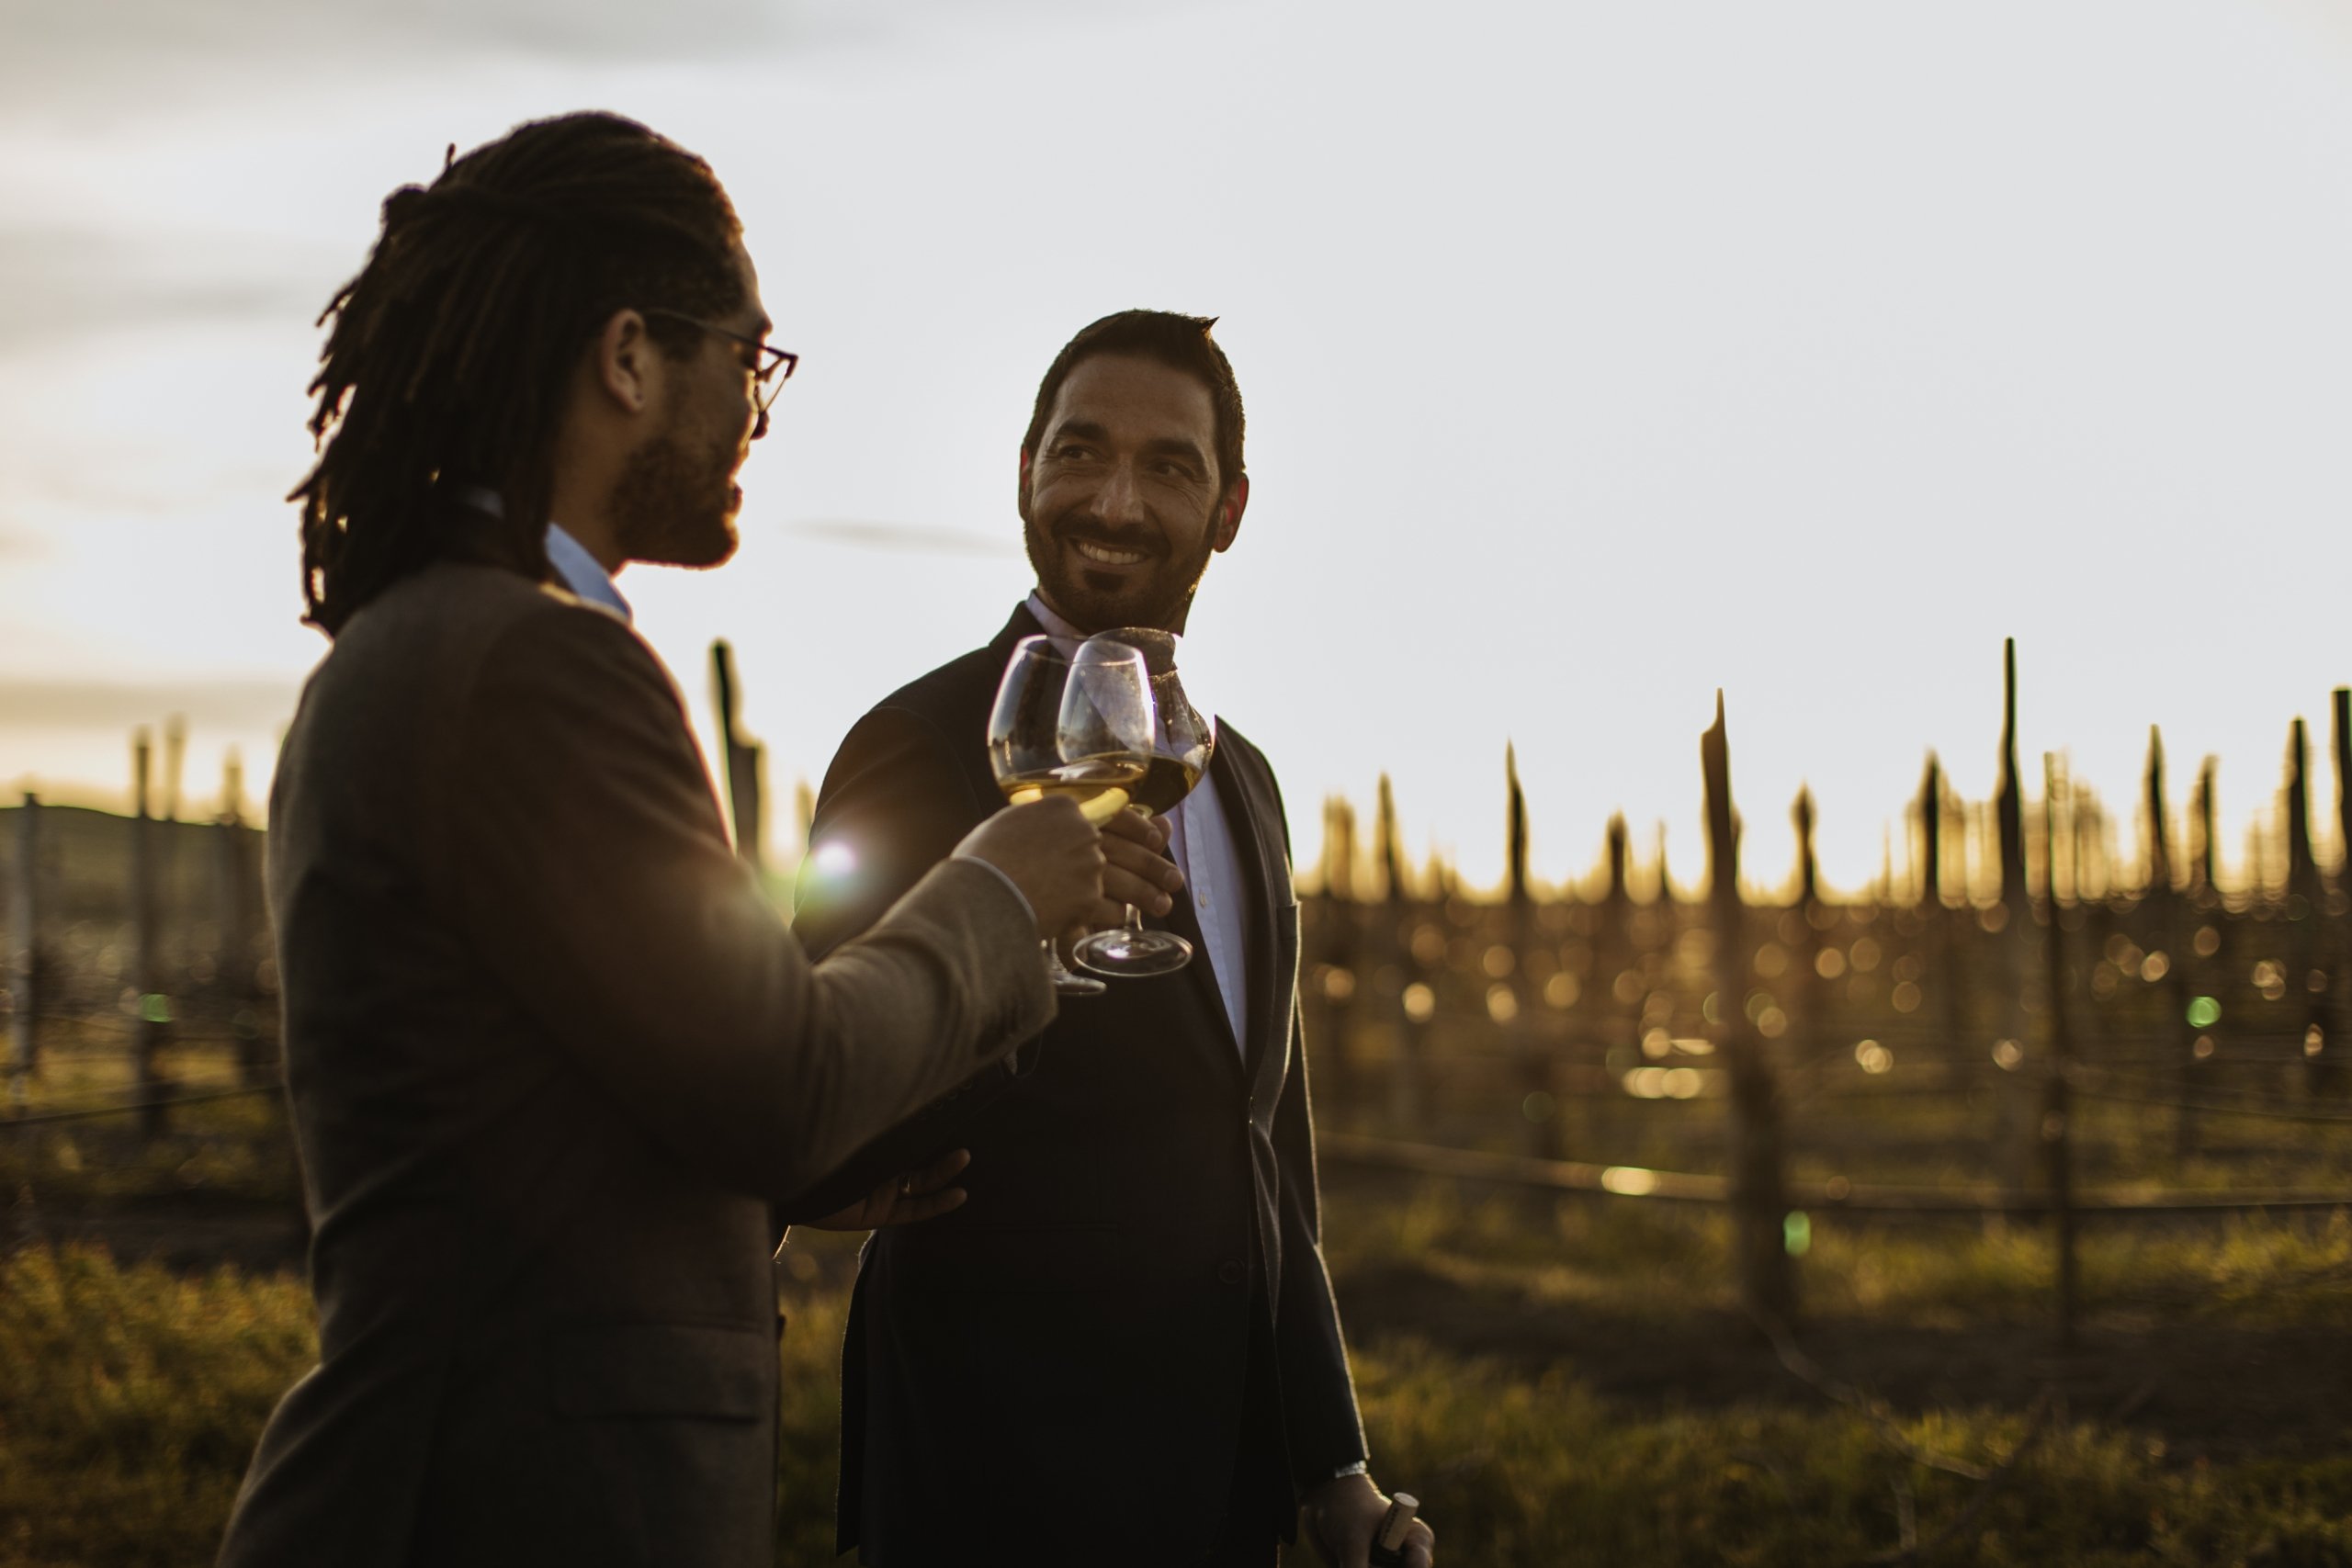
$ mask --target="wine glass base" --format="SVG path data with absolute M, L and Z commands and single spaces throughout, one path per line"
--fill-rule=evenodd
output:
M 1172 972 L 1190 964 L 1194 953 L 1191 943 L 1180 936 L 1165 931 L 1116 928 L 1093 933 L 1077 943 L 1072 953 L 1080 965 L 1092 973 L 1115 977 L 1143 977 Z
M 1065 996 L 1090 996 L 1102 994 L 1108 988 L 1102 981 L 1074 973 L 1063 964 L 1051 942 L 1044 942 L 1039 944 L 1044 956 L 1044 965 L 1050 987 L 1056 994 Z

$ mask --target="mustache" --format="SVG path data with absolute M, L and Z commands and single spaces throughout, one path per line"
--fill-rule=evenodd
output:
M 1118 549 L 1136 550 L 1153 555 L 1166 554 L 1166 542 L 1159 530 L 1148 526 L 1116 527 L 1088 518 L 1065 517 L 1051 526 L 1052 536 L 1062 541 L 1086 541 Z

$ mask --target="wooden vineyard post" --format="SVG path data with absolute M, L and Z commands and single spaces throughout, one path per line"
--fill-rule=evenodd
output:
M 159 807 L 155 812 L 154 879 L 158 906 L 167 919 L 186 907 L 182 895 L 179 837 L 175 826 L 180 819 L 187 745 L 187 728 L 184 717 L 175 714 L 166 718 L 163 728 Z M 159 975 L 166 961 L 159 947 L 157 958 Z
M 2352 688 L 2335 688 L 2332 694 L 2332 749 L 2335 784 L 2339 853 L 2335 887 L 2324 906 L 2327 917 L 2319 929 L 2329 934 L 2324 950 L 2333 983 L 2327 994 L 2331 1013 L 2329 1039 L 2330 1049 L 2340 1054 L 2352 1046 Z
M 1634 908 L 1630 885 L 1630 829 L 1622 812 L 1611 814 L 1607 829 L 1608 881 L 1593 937 L 1593 1015 L 1598 1021 L 1595 1055 L 1605 1074 L 1608 1051 L 1613 1042 L 1633 1040 L 1636 1017 L 1633 1003 L 1618 994 L 1619 979 L 1634 964 L 1633 921 Z
M 1352 1055 L 1353 1003 L 1359 978 L 1357 913 L 1352 877 L 1355 856 L 1353 811 L 1343 799 L 1333 798 L 1326 801 L 1323 870 L 1322 919 L 1318 934 L 1319 962 L 1315 973 L 1317 982 L 1306 1001 L 1317 1025 L 1307 1037 L 1331 1102 L 1355 1110 L 1359 1094 Z
M 15 873 L 10 892 L 10 942 L 8 987 L 11 1003 L 8 1097 L 13 1112 L 22 1115 L 28 1107 L 31 1079 L 39 1071 L 40 965 L 39 962 L 40 807 L 37 795 L 25 793 L 16 825 Z
M 1609 818 L 1605 840 L 1606 884 L 1600 902 L 1589 909 L 1585 978 L 1580 987 L 1579 1004 L 1583 1021 L 1577 1046 L 1582 1092 L 1573 1101 L 1576 1117 L 1575 1138 L 1579 1146 L 1591 1147 L 1620 1109 L 1622 1077 L 1611 1055 L 1634 1040 L 1638 1032 L 1633 1006 L 1621 998 L 1617 989 L 1621 976 L 1631 966 L 1633 909 L 1629 881 L 1630 850 L 1629 829 L 1621 811 Z
M 1977 1062 L 1964 1059 L 1965 1024 L 1963 1010 L 1967 990 L 1960 969 L 1962 949 L 1955 938 L 1952 915 L 1945 907 L 1943 889 L 1947 784 L 1936 753 L 1928 751 L 1917 807 L 1920 824 L 1922 879 L 1917 906 L 1926 962 L 1922 977 L 1928 991 L 1920 1010 L 1924 1018 L 1931 1002 L 1942 1022 L 1943 1077 L 1949 1088 L 1962 1094 Z
M 1389 1079 L 1389 1121 L 1399 1135 L 1408 1138 L 1421 1136 L 1428 1108 L 1425 1079 L 1428 1013 L 1416 1010 L 1416 998 L 1428 995 L 1419 979 L 1419 963 L 1413 950 L 1413 913 L 1403 866 L 1391 781 L 1385 773 L 1378 778 L 1376 853 L 1382 869 L 1384 903 L 1380 919 L 1387 948 L 1396 954 L 1399 981 L 1399 1017 L 1396 1050 Z
M 1759 1324 L 1792 1326 L 1798 1305 L 1790 1251 L 1792 1236 L 1785 1190 L 1780 1105 L 1771 1070 L 1762 1052 L 1763 1042 L 1743 1006 L 1747 969 L 1744 910 L 1737 885 L 1737 820 L 1731 795 L 1727 735 L 1723 698 L 1719 690 L 1715 721 L 1702 738 L 1711 872 L 1710 908 L 1713 928 L 1718 1047 L 1726 1059 L 1731 1083 L 1732 1194 L 1740 1303 Z
M 2059 768 L 2054 754 L 2045 754 L 2044 824 L 2052 850 L 2045 853 L 2046 953 L 2049 1051 L 2040 1134 L 2043 1149 L 2055 1238 L 2058 1339 L 2062 1348 L 2073 1349 L 2076 1337 L 2078 1281 L 2072 1180 L 2071 1084 L 2072 1044 L 2068 1026 L 2063 925 L 2058 893 L 2055 845 L 2058 829 Z
M 2218 874 L 2216 776 L 2219 758 L 2209 755 L 2202 761 L 2192 798 L 2190 826 L 2194 830 L 2190 852 L 2191 887 L 2202 903 L 2217 898 Z
M 713 642 L 711 651 L 718 729 L 738 854 L 757 871 L 763 864 L 763 822 L 762 748 L 743 733 L 740 716 L 740 699 L 729 646 L 723 638 Z
M 2342 1043 L 2334 1038 L 2326 998 L 2327 979 L 2324 966 L 2333 960 L 2319 940 L 2325 903 L 2311 833 L 2307 728 L 2302 718 L 2297 716 L 2290 728 L 2284 801 L 2288 872 L 2286 893 L 2288 984 L 2290 995 L 2302 1000 L 2302 1048 L 2306 1060 L 2306 1086 L 2314 1095 L 2325 1092 L 2332 1085 Z
M 217 981 L 222 999 L 228 1004 L 241 1076 L 249 1081 L 260 1077 L 271 1066 L 262 1056 L 262 1032 L 256 1014 L 256 968 L 261 957 L 259 938 L 261 893 L 251 851 L 251 831 L 243 819 L 242 769 L 232 750 L 224 767 L 222 809 L 215 824 L 216 897 L 220 934 L 215 961 Z
M 2154 948 L 2165 955 L 2167 967 L 2162 980 L 2166 1029 L 2159 1034 L 2160 1043 L 2168 1036 L 2177 1048 L 2179 1089 L 2175 1134 L 2175 1160 L 2186 1160 L 2193 1151 L 2197 1134 L 2194 1101 L 2197 1084 L 2196 1030 L 2188 1020 L 2193 935 L 2180 898 L 2173 886 L 2174 858 L 2170 842 L 2161 733 L 2152 725 L 2144 783 L 2149 863 L 2143 900 L 2150 912 L 2149 929 Z
M 167 1108 L 161 1101 L 167 1089 L 158 1062 L 169 1008 L 157 985 L 160 942 L 157 873 L 159 826 L 152 814 L 153 748 L 149 731 L 142 727 L 135 732 L 133 746 L 135 812 L 131 826 L 132 986 L 136 999 L 134 1039 L 136 1096 L 143 1104 L 139 1123 L 143 1136 L 152 1141 L 166 1130 Z
M 1552 1059 L 1538 1033 L 1533 1008 L 1538 999 L 1524 985 L 1532 942 L 1533 912 L 1528 864 L 1529 839 L 1525 797 L 1516 766 L 1515 747 L 1506 743 L 1507 865 L 1506 947 L 1511 960 L 1509 976 L 1491 978 L 1487 1008 L 1505 1032 L 1520 1098 L 1518 1109 L 1522 1152 L 1532 1157 L 1555 1157 L 1559 1147 L 1558 1106 Z
M 1997 1059 L 2011 1066 L 2020 1065 L 2028 1032 L 2026 1025 L 2027 943 L 2032 922 L 2032 900 L 2027 878 L 2022 791 L 2018 755 L 2017 716 L 2018 686 L 2015 638 L 2005 639 L 2003 723 L 1995 808 L 1998 857 L 2000 917 L 1996 926 L 2000 1005 L 2007 1055 Z M 2008 1084 L 2001 1088 L 1994 1142 L 2010 1186 L 2021 1186 L 2028 1165 L 2020 1125 L 2028 1117 L 2023 1085 Z
M 1792 949 L 1792 1034 L 1791 1053 L 1807 1073 L 1817 1069 L 1829 1038 L 1826 1015 L 1829 986 L 1819 971 L 1826 911 L 1820 900 L 1815 835 L 1817 825 L 1816 805 L 1807 784 L 1802 786 L 1791 807 L 1797 849 L 1795 914 L 1799 922 L 1799 943 Z

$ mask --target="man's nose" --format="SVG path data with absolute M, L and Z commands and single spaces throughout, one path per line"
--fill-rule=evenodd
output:
M 1132 465 L 1120 461 L 1113 465 L 1092 499 L 1091 512 L 1105 522 L 1142 522 L 1145 516 L 1140 491 Z

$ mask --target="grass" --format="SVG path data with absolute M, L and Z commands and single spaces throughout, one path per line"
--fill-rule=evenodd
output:
M 0 1198 L 29 1189 L 44 1207 L 71 1211 L 103 1205 L 198 1201 L 292 1207 L 300 1200 L 281 1094 L 271 1088 L 263 1092 L 170 1107 L 166 1134 L 151 1143 L 141 1140 L 136 1114 L 93 1116 L 12 1130 L 0 1119 Z M 74 1112 L 122 1103 L 137 1097 L 131 1061 L 107 1042 L 78 1042 L 51 1051 L 33 1083 L 28 1109 L 35 1115 Z M 158 1071 L 176 1092 L 203 1092 L 240 1084 L 237 1064 L 231 1052 L 212 1046 L 178 1045 L 158 1054 Z
M 2045 1422 L 2029 1456 L 1992 1488 L 1916 1462 L 1867 1412 L 1810 1398 L 1632 1402 L 1600 1394 L 1566 1360 L 1536 1369 L 1524 1357 L 1467 1354 L 1430 1334 L 1376 1328 L 1359 1337 L 1355 1371 L 1379 1469 L 1421 1493 L 1451 1562 L 1489 1568 L 1590 1562 L 1641 1565 L 1858 1563 L 1898 1546 L 1960 1528 L 1947 1559 L 1985 1563 L 2352 1565 L 2352 1457 L 2253 1454 L 2227 1462 L 2183 1461 L 2133 1423 L 2058 1416 Z M 261 1422 L 313 1354 L 310 1296 L 296 1277 L 119 1265 L 94 1249 L 30 1247 L 0 1263 L 0 1565 L 207 1563 Z M 1705 1220 L 1667 1220 L 1623 1206 L 1566 1208 L 1533 1225 L 1525 1204 L 1434 1184 L 1401 1196 L 1336 1190 L 1333 1258 L 1344 1303 L 1366 1304 L 1365 1270 L 1402 1256 L 1426 1269 L 1479 1271 L 1483 1289 L 1555 1290 L 1628 1316 L 1684 1317 L 1719 1305 L 1723 1236 Z M 2224 1235 L 2159 1233 L 2098 1242 L 2090 1279 L 2108 1313 L 2139 1311 L 2159 1288 L 2190 1292 L 2190 1315 L 2326 1329 L 2346 1326 L 2352 1226 L 2341 1221 L 2301 1226 L 2243 1224 Z M 2000 1317 L 2034 1309 L 2048 1261 L 2026 1232 L 1957 1238 L 1826 1232 L 1808 1262 L 1807 1292 L 1840 1313 Z M 830 1552 L 844 1237 L 804 1239 L 785 1353 L 779 1563 L 828 1563 Z M 1996 1472 L 2028 1431 L 2023 1409 L 1990 1399 L 1891 1416 L 1905 1444 Z
M 1931 1539 L 1960 1517 L 1982 1485 L 1931 1471 L 1893 1453 L 1868 1421 L 1850 1412 L 1750 1409 L 1628 1417 L 1555 1373 L 1533 1381 L 1408 1341 L 1383 1346 L 1358 1368 L 1367 1422 L 1392 1472 L 1422 1475 L 1450 1558 L 1472 1563 L 1806 1564 L 1857 1562 L 1898 1545 L 1905 1496 L 1917 1540 Z M 2071 1422 L 2048 1434 L 1986 1506 L 1962 1560 L 1989 1563 L 2219 1563 L 2245 1562 L 2260 1547 L 2273 1562 L 2352 1563 L 2352 1460 L 2298 1468 L 2170 1469 L 2129 1435 Z M 1904 1424 L 1905 1438 L 1988 1468 L 1998 1466 L 2023 1437 L 2023 1420 L 2011 1413 L 1959 1411 Z
M 10 1258 L 0 1279 L 0 1562 L 31 1564 L 209 1563 L 261 1423 L 281 1393 L 315 1353 L 310 1298 L 300 1280 L 283 1277 L 251 1279 L 228 1270 L 189 1280 L 153 1266 L 121 1269 L 100 1251 L 32 1248 Z
M 1337 1185 L 1327 1197 L 1328 1256 L 1339 1272 L 1396 1258 L 1611 1303 L 1630 1312 L 1732 1308 L 1734 1301 L 1729 1219 L 1718 1210 L 1572 1199 L 1555 1203 L 1442 1181 Z M 2352 1211 L 2314 1215 L 2244 1215 L 2165 1225 L 2090 1223 L 2078 1245 L 2086 1304 L 2116 1318 L 2161 1314 L 2169 1321 L 2225 1320 L 2241 1327 L 2352 1327 Z M 1801 1271 L 1809 1309 L 1819 1315 L 1963 1325 L 2038 1321 L 2049 1315 L 2055 1260 L 2046 1227 L 1996 1222 L 1895 1224 L 1835 1221 L 1817 1223 Z

